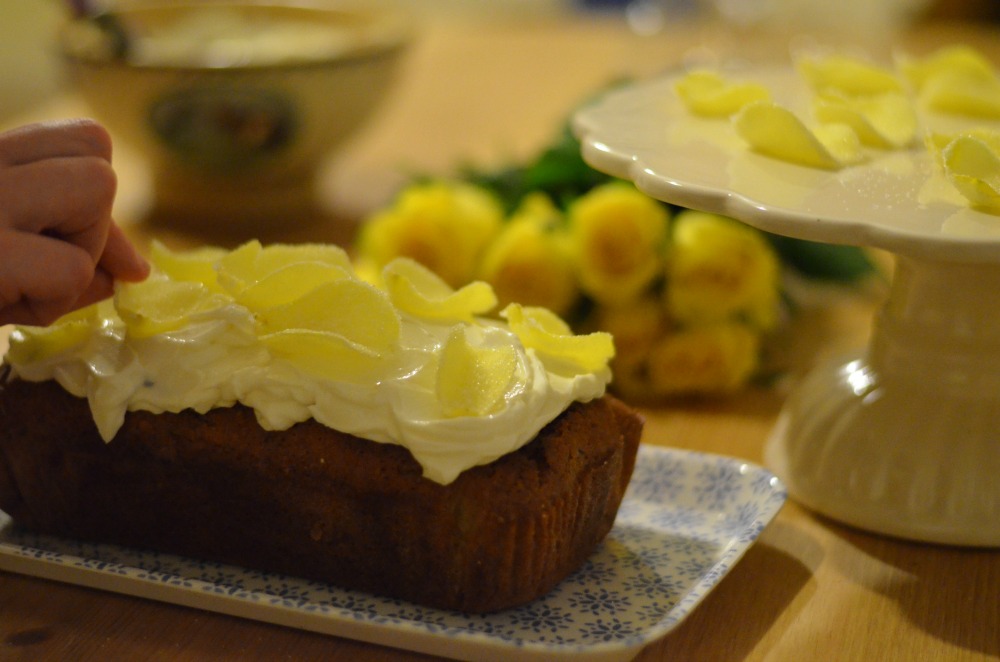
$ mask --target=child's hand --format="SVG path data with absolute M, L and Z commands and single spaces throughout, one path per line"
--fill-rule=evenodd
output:
M 0 134 L 0 323 L 44 325 L 73 310 L 111 296 L 114 280 L 139 281 L 148 276 L 149 266 L 110 217 L 117 179 L 111 165 L 111 139 L 101 126 L 87 119 L 29 125 Z

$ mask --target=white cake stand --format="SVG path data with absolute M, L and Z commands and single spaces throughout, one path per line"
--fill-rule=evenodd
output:
M 830 172 L 799 166 L 751 153 L 726 121 L 693 118 L 677 101 L 669 76 L 613 92 L 576 115 L 573 127 L 582 141 L 584 157 L 593 167 L 633 182 L 651 196 L 678 205 L 732 216 L 766 231 L 817 241 L 882 248 L 896 255 L 896 271 L 888 300 L 875 321 L 872 340 L 863 355 L 821 366 L 805 378 L 787 402 L 767 446 L 764 459 L 801 503 L 835 520 L 878 533 L 915 540 L 966 546 L 1000 546 L 1000 216 L 973 211 L 938 171 L 925 149 L 877 153 L 866 164 Z M 767 84 L 778 100 L 808 116 L 808 93 L 792 69 L 756 68 L 733 74 Z M 953 118 L 923 116 L 924 127 L 951 132 L 960 126 Z

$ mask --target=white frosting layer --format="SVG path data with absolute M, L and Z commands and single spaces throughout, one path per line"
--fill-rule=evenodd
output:
M 361 385 L 338 380 L 336 375 L 318 376 L 274 355 L 257 339 L 252 312 L 236 303 L 197 316 L 184 328 L 146 337 L 135 338 L 109 305 L 99 324 L 91 324 L 88 339 L 36 362 L 11 362 L 16 375 L 29 381 L 55 380 L 71 393 L 88 399 L 101 436 L 109 442 L 122 425 L 126 410 L 142 410 L 158 413 L 192 409 L 200 413 L 240 403 L 252 408 L 264 429 L 281 430 L 310 418 L 337 430 L 378 442 L 399 444 L 409 449 L 429 479 L 447 485 L 465 469 L 490 462 L 523 446 L 574 401 L 586 401 L 602 396 L 611 373 L 607 370 L 568 375 L 548 369 L 543 356 L 525 347 L 504 323 L 481 319 L 457 323 L 479 327 L 482 332 L 472 335 L 484 346 L 507 343 L 517 349 L 517 366 L 498 410 L 482 416 L 448 416 L 435 394 L 436 371 L 443 344 L 457 322 L 437 323 L 401 314 L 401 334 L 390 373 L 376 383 Z M 14 330 L 11 343 L 25 342 L 25 330 Z

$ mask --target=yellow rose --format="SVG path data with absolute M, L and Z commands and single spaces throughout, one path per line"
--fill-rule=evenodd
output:
M 740 317 L 759 329 L 770 329 L 777 323 L 779 299 L 779 261 L 773 249 L 759 231 L 730 219 L 717 215 L 685 210 L 674 219 L 673 240 L 668 253 L 666 295 L 667 308 L 674 319 L 687 324 L 702 324 Z
M 645 296 L 638 299 L 618 305 L 598 306 L 592 313 L 593 324 L 599 330 L 609 332 L 614 338 L 619 358 L 627 359 L 634 356 L 645 358 L 653 346 L 670 331 L 670 324 L 662 305 L 654 296 Z
M 759 337 L 753 330 L 739 323 L 724 323 L 707 326 L 687 328 L 665 336 L 650 350 L 646 367 L 650 390 L 657 395 L 707 394 L 733 391 L 743 385 L 754 372 L 758 364 L 759 352 Z
M 578 199 L 569 210 L 570 233 L 581 289 L 597 301 L 603 303 L 623 302 L 638 296 L 662 273 L 664 247 L 666 239 L 669 216 L 664 206 L 627 184 L 615 182 L 597 187 Z
M 610 333 L 614 339 L 616 354 L 611 363 L 614 390 L 623 397 L 635 403 L 654 400 L 656 394 L 652 392 L 649 382 L 647 359 L 652 348 L 670 332 L 670 322 L 660 301 L 652 294 L 618 305 L 597 305 L 589 320 L 595 328 Z
M 558 227 L 562 220 L 560 212 L 545 194 L 533 194 L 527 197 L 483 255 L 478 277 L 492 285 L 502 306 L 515 302 L 530 306 L 542 306 L 561 316 L 567 315 L 580 297 L 573 266 L 565 236 Z
M 498 200 L 484 189 L 461 183 L 432 182 L 413 185 L 404 190 L 392 206 L 373 215 L 362 227 L 357 246 L 360 260 L 368 260 L 380 267 L 397 257 L 408 257 L 420 263 L 438 275 L 450 285 L 457 288 L 473 280 L 482 251 L 499 231 L 503 218 L 503 210 Z

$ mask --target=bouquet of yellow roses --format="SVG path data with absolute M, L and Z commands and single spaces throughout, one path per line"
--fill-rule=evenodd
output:
M 373 273 L 396 256 L 407 256 L 425 265 L 455 289 L 478 279 L 490 283 L 503 306 L 512 302 L 548 308 L 568 321 L 576 332 L 606 330 L 615 337 L 614 388 L 626 398 L 647 400 L 679 395 L 728 393 L 760 375 L 762 341 L 784 318 L 781 275 L 784 266 L 812 271 L 807 275 L 851 279 L 871 269 L 863 254 L 852 248 L 827 246 L 774 237 L 726 217 L 668 206 L 643 194 L 631 184 L 601 175 L 582 162 L 578 144 L 568 132 L 530 165 L 497 172 L 468 171 L 453 180 L 416 181 L 401 192 L 390 206 L 375 213 L 363 225 L 354 250 L 359 269 Z

